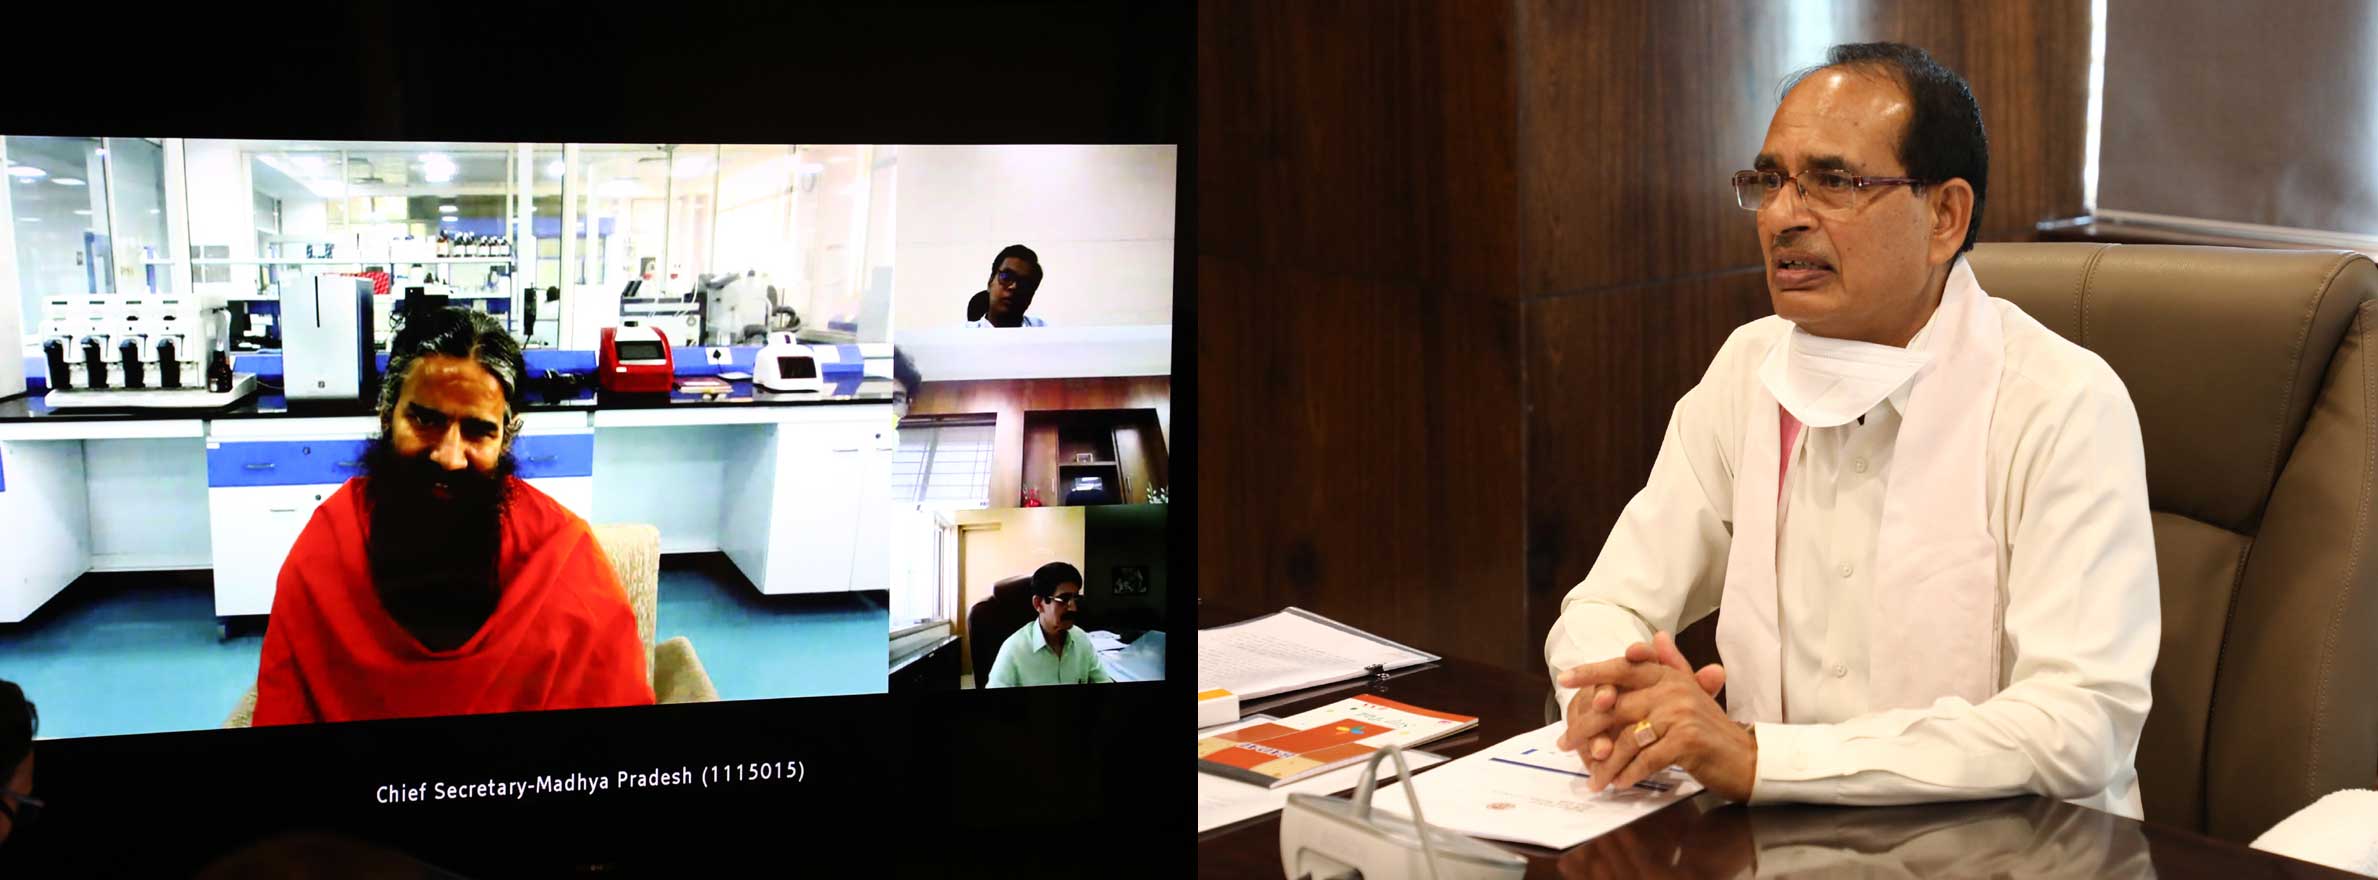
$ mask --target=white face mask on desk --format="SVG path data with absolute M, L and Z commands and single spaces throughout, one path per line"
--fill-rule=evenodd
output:
M 1774 348 L 1760 368 L 1759 378 L 1774 399 L 1803 424 L 1820 428 L 1841 425 L 1864 415 L 1896 391 L 1908 385 L 1934 357 L 1927 351 L 1817 336 L 1795 326 L 1785 343 Z

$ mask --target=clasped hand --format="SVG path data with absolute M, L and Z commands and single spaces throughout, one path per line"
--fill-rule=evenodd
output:
M 1668 632 L 1657 632 L 1653 645 L 1631 644 L 1624 657 L 1571 668 L 1559 674 L 1559 686 L 1578 688 L 1567 711 L 1568 726 L 1557 744 L 1565 751 L 1578 751 L 1588 769 L 1591 790 L 1633 786 L 1670 765 L 1680 766 L 1706 788 L 1733 801 L 1747 802 L 1756 776 L 1757 741 L 1752 734 L 1729 719 L 1714 699 L 1726 682 L 1723 667 L 1714 663 L 1694 672 Z M 1639 743 L 1638 724 L 1649 721 L 1649 745 Z

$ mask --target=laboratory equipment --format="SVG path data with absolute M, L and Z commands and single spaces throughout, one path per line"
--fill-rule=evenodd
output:
M 779 293 L 766 276 L 755 271 L 748 271 L 740 275 L 704 275 L 699 281 L 697 295 L 702 307 L 703 345 L 736 345 L 763 342 L 772 331 L 801 331 L 803 322 L 797 312 L 781 302 Z
M 373 281 L 364 278 L 328 274 L 313 276 L 311 293 L 287 296 L 281 302 L 284 394 L 291 401 L 361 400 L 366 377 L 371 375 L 375 349 L 371 337 L 373 326 Z
M 671 390 L 674 377 L 673 356 L 664 333 L 655 327 L 604 327 L 601 334 L 598 372 L 601 390 L 607 393 L 664 394 Z
M 225 374 L 220 384 L 207 381 L 206 371 L 220 341 L 204 318 L 223 309 L 206 307 L 198 295 L 141 293 L 137 294 L 85 294 L 46 297 L 39 325 L 35 329 L 47 370 L 45 404 L 54 409 L 95 408 L 208 408 L 234 403 L 254 388 L 254 378 Z
M 691 340 L 699 338 L 702 305 L 692 293 L 670 295 L 659 289 L 661 285 L 656 281 L 653 290 L 647 291 L 641 278 L 629 281 L 620 294 L 621 325 L 629 327 L 653 327 L 661 330 L 672 339 Z
M 789 393 L 821 393 L 829 387 L 816 353 L 807 346 L 798 344 L 792 332 L 769 333 L 770 342 L 755 355 L 753 383 L 758 387 L 769 391 Z

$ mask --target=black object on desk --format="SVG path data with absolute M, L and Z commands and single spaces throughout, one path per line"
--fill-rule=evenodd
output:
M 89 388 L 102 390 L 108 387 L 100 339 L 96 336 L 86 336 L 82 341 L 84 362 L 88 377 Z
M 223 352 L 215 352 L 208 366 L 206 377 L 208 389 L 212 392 L 219 393 L 231 391 L 235 379 L 229 355 Z
M 73 385 L 66 355 L 66 343 L 61 339 L 53 338 L 44 343 L 43 348 L 48 370 L 48 383 L 51 388 L 61 390 L 71 389 Z
M 127 338 L 118 342 L 118 354 L 124 366 L 125 388 L 130 389 L 140 389 L 145 387 L 145 379 L 142 362 L 139 355 L 139 340 L 131 338 Z
M 158 340 L 157 349 L 160 377 L 160 387 L 166 389 L 180 389 L 178 352 L 171 338 Z

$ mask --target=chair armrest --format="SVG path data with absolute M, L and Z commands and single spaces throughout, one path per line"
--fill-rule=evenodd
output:
M 240 702 L 223 724 L 222 728 L 243 728 L 250 727 L 257 700 L 257 692 L 255 686 L 251 685 L 244 694 Z
M 719 696 L 688 639 L 678 635 L 658 645 L 655 650 L 654 685 L 656 701 L 663 704 L 718 701 Z

